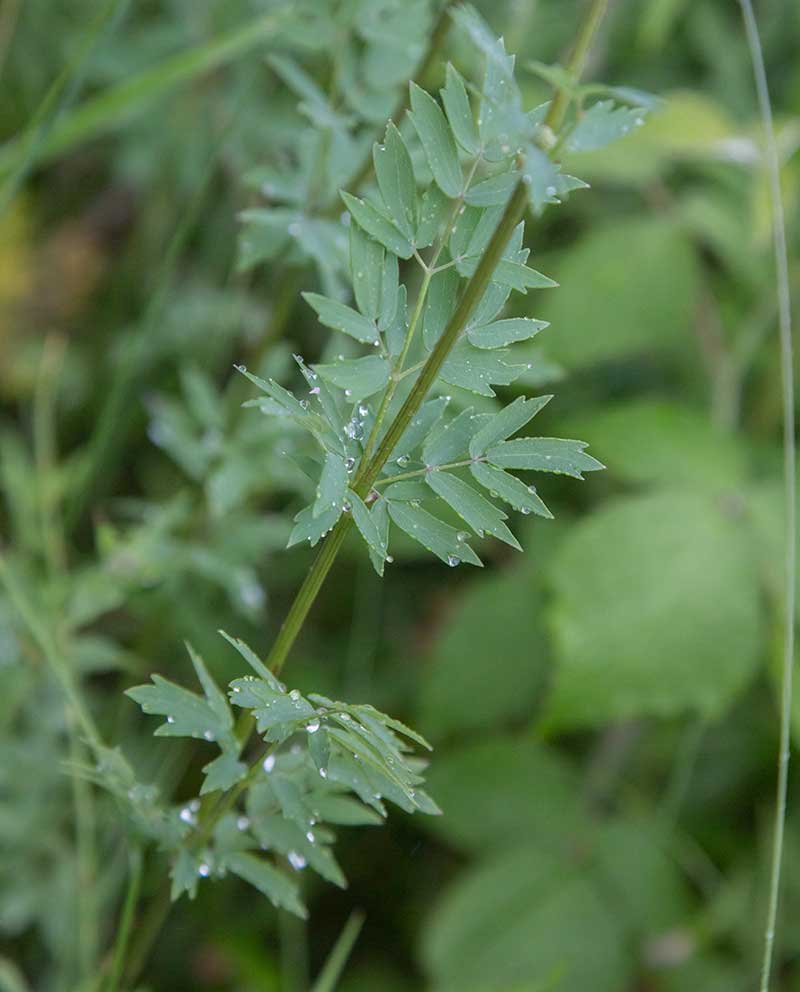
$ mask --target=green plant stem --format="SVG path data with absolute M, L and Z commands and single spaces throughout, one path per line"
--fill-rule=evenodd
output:
M 141 888 L 143 852 L 139 846 L 135 846 L 130 850 L 128 883 L 119 924 L 114 945 L 109 976 L 105 992 L 116 992 L 120 989 L 124 966 L 125 957 L 130 938 L 132 926 Z
M 783 459 L 785 515 L 784 603 L 784 633 L 775 819 L 773 835 L 769 890 L 760 983 L 760 992 L 769 992 L 780 891 L 787 804 L 793 686 L 795 605 L 796 598 L 797 542 L 795 413 L 791 306 L 785 224 L 782 202 L 779 158 L 773 123 L 770 95 L 757 23 L 750 0 L 740 0 L 762 123 L 766 141 L 765 154 L 769 180 L 773 227 L 773 246 L 775 263 L 780 347 L 783 420 Z
M 364 914 L 355 910 L 349 917 L 344 927 L 315 982 L 312 987 L 312 992 L 334 992 L 340 977 L 362 928 L 365 919 Z
M 601 22 L 607 10 L 608 0 L 592 0 L 580 28 L 566 67 L 574 82 L 578 82 L 584 71 L 588 55 Z M 561 125 L 571 100 L 569 91 L 558 89 L 552 101 L 544 123 L 555 132 Z

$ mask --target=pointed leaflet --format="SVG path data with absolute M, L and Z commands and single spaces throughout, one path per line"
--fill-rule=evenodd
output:
M 523 550 L 504 522 L 506 515 L 460 478 L 448 472 L 436 471 L 427 474 L 425 478 L 428 485 L 443 500 L 481 537 L 487 532 L 518 550 Z
M 463 339 L 452 349 L 441 370 L 441 377 L 445 382 L 467 389 L 484 396 L 496 396 L 492 385 L 508 385 L 521 375 L 527 366 L 508 364 L 504 359 L 508 352 L 501 350 L 488 351 L 475 348 Z
M 553 515 L 536 493 L 535 487 L 526 485 L 520 480 L 499 468 L 479 462 L 475 462 L 470 466 L 470 470 L 475 479 L 494 496 L 501 499 L 517 510 L 525 514 L 532 512 L 549 519 L 553 519 Z
M 523 427 L 552 399 L 552 394 L 540 397 L 532 398 L 519 397 L 506 407 L 493 416 L 491 420 L 477 432 L 470 443 L 469 450 L 472 457 L 480 456 L 491 446 L 506 439 Z
M 347 498 L 351 505 L 352 516 L 358 530 L 372 552 L 381 559 L 385 559 L 387 553 L 386 538 L 372 514 L 358 495 L 351 490 L 348 494 Z
M 127 690 L 126 694 L 140 705 L 145 713 L 166 716 L 166 722 L 158 727 L 154 733 L 158 736 L 186 736 L 209 741 L 217 741 L 223 749 L 238 749 L 232 733 L 233 719 L 225 697 L 213 681 L 199 656 L 189 649 L 193 664 L 206 694 L 204 698 L 156 674 L 152 675 L 152 684 L 137 686 Z
M 389 380 L 389 363 L 383 358 L 376 356 L 367 356 L 359 359 L 345 360 L 330 364 L 314 365 L 314 369 L 323 379 L 344 390 L 347 398 L 356 403 L 380 391 Z
M 353 218 L 363 229 L 391 252 L 407 260 L 413 253 L 412 245 L 386 215 L 381 212 L 377 207 L 363 199 L 357 198 L 346 192 L 342 191 L 341 196 Z
M 463 178 L 454 139 L 443 113 L 435 99 L 413 82 L 410 82 L 411 111 L 409 115 L 422 143 L 435 182 L 448 197 L 455 198 L 461 194 L 463 186 Z
M 385 547 L 388 552 L 389 530 L 389 521 L 387 500 L 382 498 L 377 500 L 369 511 L 378 531 L 380 539 L 380 547 Z M 371 562 L 377 574 L 383 577 L 387 555 L 379 555 L 370 546 L 369 553 Z
M 235 852 L 227 855 L 224 866 L 262 892 L 278 908 L 286 909 L 303 919 L 307 918 L 307 911 L 300 898 L 297 885 L 288 877 L 261 858 L 246 852 Z
M 479 151 L 480 143 L 464 81 L 456 69 L 448 62 L 446 69 L 446 85 L 440 92 L 450 126 L 458 144 L 470 155 L 474 156 Z
M 335 454 L 327 452 L 312 511 L 314 517 L 337 510 L 341 512 L 348 483 L 348 474 L 344 459 Z
M 548 322 L 529 318 L 520 317 L 504 319 L 478 327 L 469 327 L 467 331 L 467 337 L 470 343 L 479 348 L 490 349 L 501 347 L 517 342 L 531 339 L 548 326 Z
M 411 159 L 402 137 L 393 122 L 389 121 L 383 145 L 373 145 L 373 159 L 378 186 L 390 216 L 395 225 L 409 241 L 413 241 L 416 229 L 417 218 L 416 201 L 416 184 Z
M 474 410 L 470 407 L 448 421 L 439 421 L 428 436 L 423 447 L 423 460 L 426 466 L 436 466 L 446 464 L 466 458 L 470 441 L 482 422 L 477 419 Z
M 635 128 L 643 124 L 645 111 L 640 107 L 615 107 L 613 100 L 598 101 L 583 114 L 567 140 L 567 149 L 575 152 L 596 150 L 602 148 L 625 135 Z
M 386 470 L 388 474 L 388 463 L 403 457 L 408 458 L 431 432 L 442 416 L 448 404 L 447 397 L 439 397 L 424 403 L 403 433 L 389 457 Z
M 415 241 L 417 248 L 422 249 L 432 244 L 449 214 L 450 208 L 450 202 L 437 185 L 433 184 L 427 189 L 422 198 L 419 214 L 419 223 Z
M 200 796 L 219 790 L 226 791 L 231 788 L 247 774 L 247 765 L 237 759 L 235 754 L 229 751 L 221 754 L 215 759 L 203 766 L 202 770 L 206 776 L 200 790 Z
M 333 329 L 338 330 L 350 336 L 363 343 L 373 344 L 378 339 L 378 332 L 374 322 L 341 302 L 312 292 L 306 292 L 301 295 L 317 313 L 322 324 Z
M 452 267 L 435 274 L 431 279 L 425 306 L 423 322 L 423 335 L 426 348 L 431 350 L 437 342 L 456 306 L 460 285 L 459 273 Z M 444 256 L 442 262 L 447 261 Z
M 519 172 L 506 172 L 486 179 L 471 187 L 465 196 L 466 203 L 478 207 L 505 205 L 519 179 Z
M 602 470 L 605 466 L 583 451 L 587 446 L 586 442 L 566 439 L 548 438 L 521 438 L 507 441 L 490 448 L 486 453 L 489 462 L 501 468 L 526 469 L 564 474 L 580 479 L 584 478 L 582 472 Z
M 480 560 L 471 548 L 463 541 L 459 540 L 459 531 L 441 521 L 426 511 L 409 503 L 401 503 L 389 502 L 389 513 L 393 522 L 402 530 L 448 565 L 455 566 L 464 561 L 481 566 Z
M 317 516 L 313 516 L 312 507 L 310 506 L 300 511 L 295 517 L 295 525 L 288 539 L 287 547 L 291 547 L 306 540 L 313 547 L 333 528 L 341 515 L 342 509 L 331 509 Z
M 252 649 L 243 641 L 228 634 L 223 630 L 218 630 L 222 637 L 237 650 L 242 657 L 262 679 L 272 686 L 275 692 L 279 692 L 283 691 L 281 684 L 271 671 L 264 664 Z
M 349 229 L 350 267 L 354 293 L 359 310 L 370 323 L 378 320 L 381 304 L 381 289 L 385 251 L 382 245 L 366 234 L 358 224 L 351 224 Z M 373 332 L 372 339 L 363 338 L 360 340 L 372 340 L 375 336 Z

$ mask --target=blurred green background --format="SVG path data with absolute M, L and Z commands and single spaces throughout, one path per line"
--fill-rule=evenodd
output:
M 174 909 L 143 979 L 145 989 L 301 990 L 320 966 L 353 907 L 367 914 L 341 990 L 464 992 L 734 992 L 755 987 L 762 933 L 776 747 L 782 553 L 779 372 L 769 206 L 752 80 L 738 6 L 733 0 L 616 0 L 592 57 L 588 77 L 653 92 L 663 101 L 636 133 L 572 166 L 594 189 L 527 226 L 535 264 L 562 284 L 556 292 L 516 299 L 516 312 L 549 320 L 525 388 L 556 393 L 540 433 L 585 439 L 609 469 L 580 486 L 553 476 L 538 487 L 557 520 L 516 519 L 524 556 L 492 543 L 483 572 L 447 571 L 408 545 L 380 582 L 355 544 L 341 557 L 289 664 L 294 685 L 374 704 L 411 722 L 435 743 L 429 785 L 445 816 L 415 819 L 394 812 L 385 828 L 342 830 L 337 852 L 351 886 L 344 894 L 309 877 L 310 923 L 280 921 L 264 899 L 231 878 Z M 231 369 L 235 361 L 291 379 L 293 350 L 315 360 L 329 343 L 298 290 L 334 288 L 341 275 L 314 252 L 325 226 L 303 246 L 241 240 L 238 212 L 266 201 L 313 213 L 318 205 L 296 201 L 310 114 L 267 53 L 289 53 L 323 87 L 348 89 L 347 45 L 316 23 L 324 4 L 262 0 L 1 0 L 0 11 L 0 525 L 3 549 L 36 594 L 38 610 L 61 636 L 108 740 L 123 745 L 145 777 L 180 795 L 197 776 L 202 755 L 158 742 L 121 690 L 157 671 L 188 682 L 184 638 L 203 652 L 222 681 L 238 671 L 215 631 L 225 627 L 264 652 L 310 562 L 310 551 L 284 549 L 299 491 L 279 427 L 239 409 L 248 394 Z M 58 990 L 77 987 L 76 888 L 96 890 L 105 947 L 125 875 L 124 835 L 111 800 L 95 797 L 97 859 L 90 879 L 78 872 L 64 702 L 15 606 L 0 589 L 0 988 Z M 417 0 L 400 10 L 378 1 L 342 4 L 367 24 L 354 43 L 378 47 L 351 107 L 364 148 L 378 136 L 431 32 L 431 4 Z M 756 3 L 775 108 L 796 301 L 800 279 L 798 208 L 800 189 L 800 6 L 793 0 Z M 498 0 L 477 6 L 515 55 L 529 107 L 548 97 L 529 61 L 557 62 L 579 19 L 578 0 Z M 791 800 L 776 989 L 800 992 L 800 823 Z M 435 85 L 447 59 L 465 58 L 453 36 L 424 80 Z M 164 867 L 154 861 L 144 882 L 149 892 Z

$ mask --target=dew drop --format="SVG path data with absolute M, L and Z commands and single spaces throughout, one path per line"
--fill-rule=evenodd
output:
M 352 474 L 356 461 L 356 459 L 352 456 L 348 456 L 345 460 L 345 467 L 347 472 Z
M 216 738 L 212 731 L 206 730 L 203 734 L 204 739 L 207 741 L 212 741 Z
M 469 536 L 470 536 L 468 532 L 464 531 L 459 531 L 456 536 L 457 540 L 462 543 L 468 540 Z
M 530 508 L 526 507 L 522 507 L 520 512 L 524 515 L 530 515 L 531 511 Z
M 299 702 L 301 695 L 298 689 L 293 689 L 289 694 L 290 699 L 295 702 Z
M 270 754 L 265 757 L 262 763 L 262 767 L 264 771 L 268 774 L 272 772 L 275 766 L 276 759 L 274 754 Z
M 555 186 L 551 185 L 548 185 L 545 190 L 546 195 L 549 197 L 555 196 L 557 191 Z
M 390 564 L 394 563 L 394 559 L 392 555 L 387 555 L 385 559 L 386 563 Z
M 328 775 L 328 771 L 324 768 L 320 768 L 319 770 L 319 774 L 321 778 L 326 779 Z
M 352 395 L 352 390 L 348 388 L 344 390 L 344 396 L 350 398 Z
M 237 818 L 236 824 L 238 831 L 245 831 L 249 828 L 250 824 L 250 820 L 246 815 L 242 815 Z
M 461 562 L 460 558 L 452 554 L 447 556 L 447 563 L 450 567 L 454 567 L 458 566 Z
M 292 868 L 298 871 L 304 869 L 307 864 L 307 860 L 302 855 L 295 851 L 288 851 L 287 858 Z
M 309 722 L 306 726 L 306 730 L 309 734 L 313 734 L 317 732 L 320 728 L 320 720 L 315 718 Z
M 172 716 L 167 716 L 167 723 L 170 724 L 174 724 L 176 719 Z
M 315 837 L 314 833 L 310 830 L 306 832 L 306 838 L 309 842 L 313 844 L 315 841 Z
M 369 408 L 365 405 L 361 404 L 358 408 L 358 413 L 360 417 L 365 417 L 370 413 Z
M 211 869 L 209 865 L 205 863 L 201 863 L 198 867 L 197 872 L 199 876 L 204 877 L 209 877 L 211 873 Z
M 192 825 L 195 823 L 195 817 L 192 811 L 188 805 L 180 810 L 179 817 L 182 822 Z

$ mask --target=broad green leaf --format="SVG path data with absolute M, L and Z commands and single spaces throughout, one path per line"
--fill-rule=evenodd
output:
M 575 368 L 638 354 L 660 356 L 669 351 L 695 369 L 697 359 L 692 334 L 698 278 L 696 253 L 684 230 L 664 216 L 615 219 L 611 222 L 596 224 L 557 261 L 548 263 L 563 286 L 582 287 L 582 291 L 547 294 L 537 301 L 538 315 L 559 329 L 548 338 L 548 354 L 559 363 Z
M 519 317 L 500 320 L 480 326 L 470 326 L 467 330 L 467 338 L 472 345 L 479 348 L 492 349 L 505 346 L 517 342 L 531 339 L 548 326 L 548 322 L 530 318 Z
M 307 918 L 308 913 L 300 898 L 298 887 L 286 874 L 278 870 L 262 858 L 246 852 L 235 852 L 228 855 L 225 862 L 227 868 L 263 893 L 278 908 L 283 908 L 303 919 Z
M 465 84 L 461 76 L 449 62 L 446 68 L 446 85 L 440 92 L 449 124 L 456 141 L 471 156 L 476 155 L 479 149 L 480 142 L 475 123 Z
M 395 225 L 409 241 L 413 241 L 415 235 L 417 222 L 416 195 L 416 184 L 411 159 L 402 137 L 392 121 L 387 126 L 383 145 L 376 144 L 373 148 L 373 159 L 377 181 L 384 202 L 391 218 Z
M 335 511 L 342 511 L 348 484 L 348 474 L 344 459 L 338 455 L 328 452 L 325 457 L 324 465 L 316 493 L 316 498 L 311 511 L 315 517 Z
M 609 894 L 586 877 L 581 867 L 551 856 L 534 845 L 507 850 L 461 875 L 445 892 L 423 930 L 422 956 L 431 987 L 440 992 L 504 992 L 519 989 L 556 989 L 560 992 L 617 992 L 630 986 L 634 971 L 634 958 L 628 946 L 625 930 L 609 902 Z
M 572 152 L 591 151 L 602 148 L 627 134 L 632 130 L 644 123 L 645 110 L 640 107 L 615 106 L 611 100 L 597 102 L 583 114 L 567 140 L 567 149 Z
M 475 348 L 466 341 L 462 340 L 452 349 L 441 370 L 441 378 L 446 382 L 485 396 L 496 396 L 491 385 L 508 385 L 521 375 L 526 365 L 508 363 L 504 360 L 508 352 L 501 349 L 490 351 Z
M 535 513 L 551 520 L 553 515 L 537 494 L 534 486 L 529 486 L 508 473 L 491 465 L 475 462 L 470 467 L 470 471 L 479 483 L 489 490 L 491 495 L 501 499 L 524 514 Z
M 564 427 L 576 436 L 583 437 L 606 458 L 609 469 L 615 477 L 632 483 L 682 483 L 713 486 L 744 481 L 746 470 L 746 449 L 738 440 L 714 427 L 706 411 L 672 402 L 646 398 L 594 409 L 591 415 L 575 415 Z
M 378 523 L 368 508 L 356 493 L 350 490 L 346 496 L 351 506 L 351 513 L 356 526 L 370 549 L 378 558 L 385 559 L 387 554 L 386 535 L 380 528 Z
M 378 332 L 374 321 L 337 300 L 327 298 L 316 293 L 306 292 L 301 295 L 317 313 L 321 323 L 333 329 L 341 331 L 363 343 L 373 344 L 378 338 Z
M 358 224 L 351 224 L 349 231 L 350 257 L 350 270 L 356 302 L 363 318 L 371 324 L 377 320 L 381 310 L 382 284 L 385 252 L 382 245 L 366 234 Z M 372 337 L 357 338 L 360 340 L 373 341 L 375 336 L 374 327 Z M 305 298 L 311 297 L 317 294 L 306 294 Z M 337 324 L 333 329 L 339 329 Z M 312 306 L 317 307 L 309 300 Z M 361 333 L 367 333 L 362 329 Z
M 557 726 L 588 726 L 649 715 L 670 717 L 692 710 L 712 720 L 725 710 L 752 678 L 759 658 L 761 635 L 758 578 L 751 559 L 750 540 L 735 512 L 717 493 L 666 492 L 614 502 L 572 526 L 552 565 L 553 621 L 558 659 L 546 721 Z
M 539 397 L 531 398 L 519 397 L 492 417 L 475 435 L 472 439 L 469 446 L 469 452 L 472 457 L 482 455 L 486 450 L 500 441 L 504 441 L 523 427 L 552 399 L 552 394 Z
M 471 486 L 453 474 L 440 471 L 426 473 L 426 481 L 430 488 L 454 510 L 480 537 L 490 534 L 518 550 L 523 550 L 515 537 L 504 523 L 506 515 L 481 495 Z
M 355 197 L 346 192 L 342 191 L 341 196 L 353 218 L 365 231 L 391 252 L 400 257 L 406 259 L 410 258 L 413 253 L 412 245 L 386 215 L 379 211 L 376 206 L 366 200 Z
M 438 738 L 461 732 L 469 734 L 511 722 L 525 721 L 537 710 L 550 663 L 550 651 L 545 629 L 540 584 L 537 578 L 538 564 L 525 556 L 514 567 L 492 572 L 452 594 L 441 630 L 436 631 L 430 657 L 422 668 L 417 722 Z M 436 755 L 431 770 L 435 780 L 434 793 L 455 822 L 436 831 L 461 843 L 462 831 L 474 838 L 478 849 L 482 848 L 477 825 L 458 822 L 459 814 L 465 812 L 446 785 L 440 795 L 441 776 L 436 771 L 439 762 L 449 763 L 451 752 Z M 502 844 L 507 836 L 498 819 L 490 819 L 489 832 L 498 829 L 498 839 Z M 507 821 L 514 837 L 522 837 L 529 824 L 526 820 L 518 827 Z M 509 818 L 518 812 L 522 797 L 513 797 Z M 492 678 L 487 678 L 486 658 L 491 658 Z M 503 776 L 506 766 L 501 760 L 495 773 Z M 482 815 L 482 799 L 476 797 L 478 815 Z M 514 742 L 521 752 L 528 746 Z M 499 810 L 489 817 L 499 817 Z
M 468 455 L 469 445 L 472 437 L 483 423 L 470 407 L 448 421 L 439 420 L 428 436 L 423 447 L 422 457 L 426 466 L 439 466 L 465 459 Z
M 339 361 L 333 364 L 314 365 L 314 369 L 322 378 L 343 390 L 346 398 L 354 404 L 380 391 L 388 382 L 390 369 L 388 361 L 378 356 L 367 356 L 363 358 Z
M 500 443 L 488 449 L 486 455 L 490 463 L 501 468 L 524 469 L 568 475 L 578 479 L 583 479 L 583 472 L 602 470 L 604 465 L 585 452 L 586 442 L 566 439 L 550 438 L 526 437 Z
M 412 81 L 410 87 L 411 119 L 422 144 L 435 181 L 442 191 L 450 198 L 458 197 L 462 192 L 463 178 L 454 139 L 443 113 L 436 100 Z
M 410 503 L 390 502 L 388 508 L 391 519 L 402 530 L 445 563 L 453 567 L 465 562 L 476 565 L 481 565 L 481 561 L 465 541 L 459 539 L 460 532 L 441 521 L 426 511 Z
M 519 174 L 515 172 L 506 172 L 483 180 L 470 188 L 465 197 L 466 203 L 478 207 L 485 207 L 505 205 L 519 180 Z

